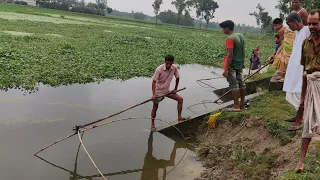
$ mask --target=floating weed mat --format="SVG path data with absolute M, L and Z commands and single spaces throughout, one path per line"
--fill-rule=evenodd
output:
M 96 24 L 88 22 L 83 21 L 71 20 L 63 18 L 56 17 L 44 16 L 35 15 L 18 13 L 10 12 L 0 12 L 0 17 L 1 19 L 14 20 L 23 20 L 32 21 L 43 22 L 47 22 L 59 24 L 89 24 L 96 25 Z
M 35 34 L 32 33 L 23 32 L 15 31 L 3 31 L 4 33 L 16 36 L 30 36 Z
M 0 81 L 1 89 L 5 90 L 12 89 L 18 89 L 35 92 L 40 84 L 56 87 L 63 85 L 80 84 L 103 81 L 105 79 L 125 80 L 136 77 L 151 77 L 156 67 L 163 63 L 164 54 L 174 54 L 177 64 L 197 64 L 215 66 L 222 66 L 221 60 L 225 55 L 225 37 L 221 32 L 215 31 L 205 32 L 201 30 L 193 29 L 171 28 L 164 26 L 157 26 L 153 24 L 103 17 L 79 14 L 75 14 L 59 11 L 34 8 L 13 6 L 0 3 L 0 31 L 9 31 L 33 33 L 33 36 L 15 36 L 8 34 L 0 33 Z M 261 45 L 262 56 L 273 53 L 272 38 L 258 35 L 245 35 L 246 38 L 250 38 L 247 43 L 248 51 L 256 46 L 262 39 L 267 39 Z M 1 56 L 1 54 L 14 53 L 15 57 Z M 208 38 L 208 34 L 214 38 Z M 248 58 L 252 52 L 248 53 Z

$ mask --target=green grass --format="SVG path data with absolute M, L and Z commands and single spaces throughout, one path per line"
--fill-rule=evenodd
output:
M 232 153 L 232 160 L 228 160 L 244 173 L 245 180 L 246 179 L 250 180 L 257 179 L 261 179 L 265 178 L 269 176 L 270 172 L 269 172 L 272 165 L 273 164 L 272 157 L 262 154 L 256 154 L 255 152 L 251 151 L 247 148 L 239 146 L 233 148 Z
M 0 3 L 0 60 L 1 64 L 0 73 L 0 89 L 6 89 L 17 88 L 25 90 L 34 90 L 39 83 L 51 86 L 67 85 L 77 83 L 99 82 L 107 78 L 124 80 L 136 77 L 150 77 L 157 66 L 163 62 L 163 57 L 167 54 L 173 54 L 176 58 L 176 64 L 199 64 L 203 65 L 221 67 L 225 53 L 224 45 L 226 36 L 219 31 L 208 31 L 185 27 L 174 28 L 163 25 L 156 25 L 146 21 L 136 21 L 112 17 L 106 17 L 25 6 L 4 3 Z M 248 57 L 255 46 L 260 45 L 262 53 L 265 58 L 273 52 L 273 38 L 269 36 L 246 34 L 247 52 Z M 3 31 L 15 31 L 33 34 L 29 36 L 13 36 Z M 64 37 L 56 37 L 46 34 L 57 34 Z
M 309 146 L 308 153 L 306 158 L 305 167 L 305 172 L 298 174 L 294 171 L 291 171 L 287 172 L 278 178 L 280 180 L 293 180 L 291 179 L 298 180 L 319 180 L 320 178 L 320 142 L 313 142 L 311 146 L 313 146 L 313 148 Z
M 283 144 L 290 142 L 294 134 L 286 130 L 291 124 L 284 121 L 287 117 L 293 117 L 296 113 L 294 108 L 286 101 L 284 92 L 267 92 L 263 95 L 258 97 L 256 101 L 251 102 L 250 107 L 247 111 L 241 112 L 227 112 L 229 113 L 224 112 L 217 118 L 217 122 L 220 123 L 226 120 L 230 120 L 234 124 L 238 125 L 245 120 L 251 117 L 259 117 L 264 119 L 266 123 L 266 127 L 269 132 L 275 137 L 279 138 Z
M 245 147 L 237 145 L 221 146 L 213 144 L 208 145 L 203 145 L 198 148 L 196 152 L 198 157 L 203 161 L 206 168 L 211 168 L 217 166 L 222 168 L 226 171 L 231 170 L 231 171 L 235 170 L 239 170 L 243 174 L 245 179 L 251 180 L 258 179 L 268 179 L 272 165 L 274 164 L 274 160 L 275 158 L 270 155 L 264 154 L 258 154 Z

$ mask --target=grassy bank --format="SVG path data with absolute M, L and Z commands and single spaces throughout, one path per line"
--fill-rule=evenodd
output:
M 203 134 L 199 135 L 200 144 L 197 151 L 199 158 L 207 169 L 202 175 L 202 179 L 279 179 L 283 180 L 300 179 L 319 179 L 320 165 L 319 161 L 320 151 L 320 143 L 313 142 L 308 153 L 305 173 L 300 174 L 296 174 L 294 170 L 298 162 L 301 142 L 301 132 L 293 133 L 286 130 L 290 123 L 285 122 L 284 119 L 295 116 L 295 110 L 285 99 L 285 94 L 282 92 L 268 92 L 252 101 L 248 110 L 243 112 L 224 112 L 218 117 L 217 122 L 218 126 L 214 129 L 210 129 Z
M 105 17 L 46 9 L 4 3 L 0 3 L 0 60 L 2 65 L 0 72 L 0 89 L 20 88 L 32 91 L 40 83 L 52 86 L 56 86 L 77 83 L 84 83 L 100 81 L 107 78 L 124 80 L 134 77 L 150 77 L 157 66 L 163 62 L 164 55 L 169 54 L 175 55 L 177 64 L 197 64 L 220 67 L 225 55 L 225 36 L 219 31 L 208 31 L 190 28 L 182 28 L 174 26 L 155 25 L 149 22 L 134 21 L 112 17 Z M 273 52 L 273 37 L 247 34 L 245 35 L 247 42 L 247 57 L 249 58 L 252 50 L 256 45 L 260 45 L 264 58 Z
M 291 117 L 295 116 L 295 111 L 293 107 L 286 101 L 284 92 L 268 92 L 251 102 L 250 107 L 247 111 L 236 113 L 222 113 L 218 118 L 218 124 L 226 120 L 231 122 L 236 125 L 238 125 L 244 121 L 251 117 L 256 117 L 263 118 L 266 124 L 265 125 L 266 129 L 275 137 L 279 138 L 283 144 L 289 143 L 294 134 L 286 130 L 291 124 L 285 122 L 284 120 Z

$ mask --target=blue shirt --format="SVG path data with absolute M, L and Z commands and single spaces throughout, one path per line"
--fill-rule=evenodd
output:
M 260 62 L 260 58 L 257 56 L 255 57 L 250 58 L 250 61 L 252 64 L 251 70 L 254 70 L 259 69 Z
M 280 46 L 279 44 L 276 44 L 275 51 L 279 51 L 278 50 Z

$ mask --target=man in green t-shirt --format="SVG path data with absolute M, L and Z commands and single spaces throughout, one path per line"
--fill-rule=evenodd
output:
M 245 109 L 245 104 L 246 86 L 243 80 L 243 73 L 245 54 L 245 43 L 244 38 L 242 34 L 233 32 L 234 28 L 234 21 L 228 20 L 221 23 L 220 24 L 223 33 L 227 35 L 226 44 L 227 55 L 224 60 L 224 64 L 223 69 L 224 69 L 223 76 L 226 77 L 232 90 L 232 94 L 234 101 L 234 107 L 233 111 L 240 111 Z M 239 95 L 241 98 L 241 103 L 239 103 Z

